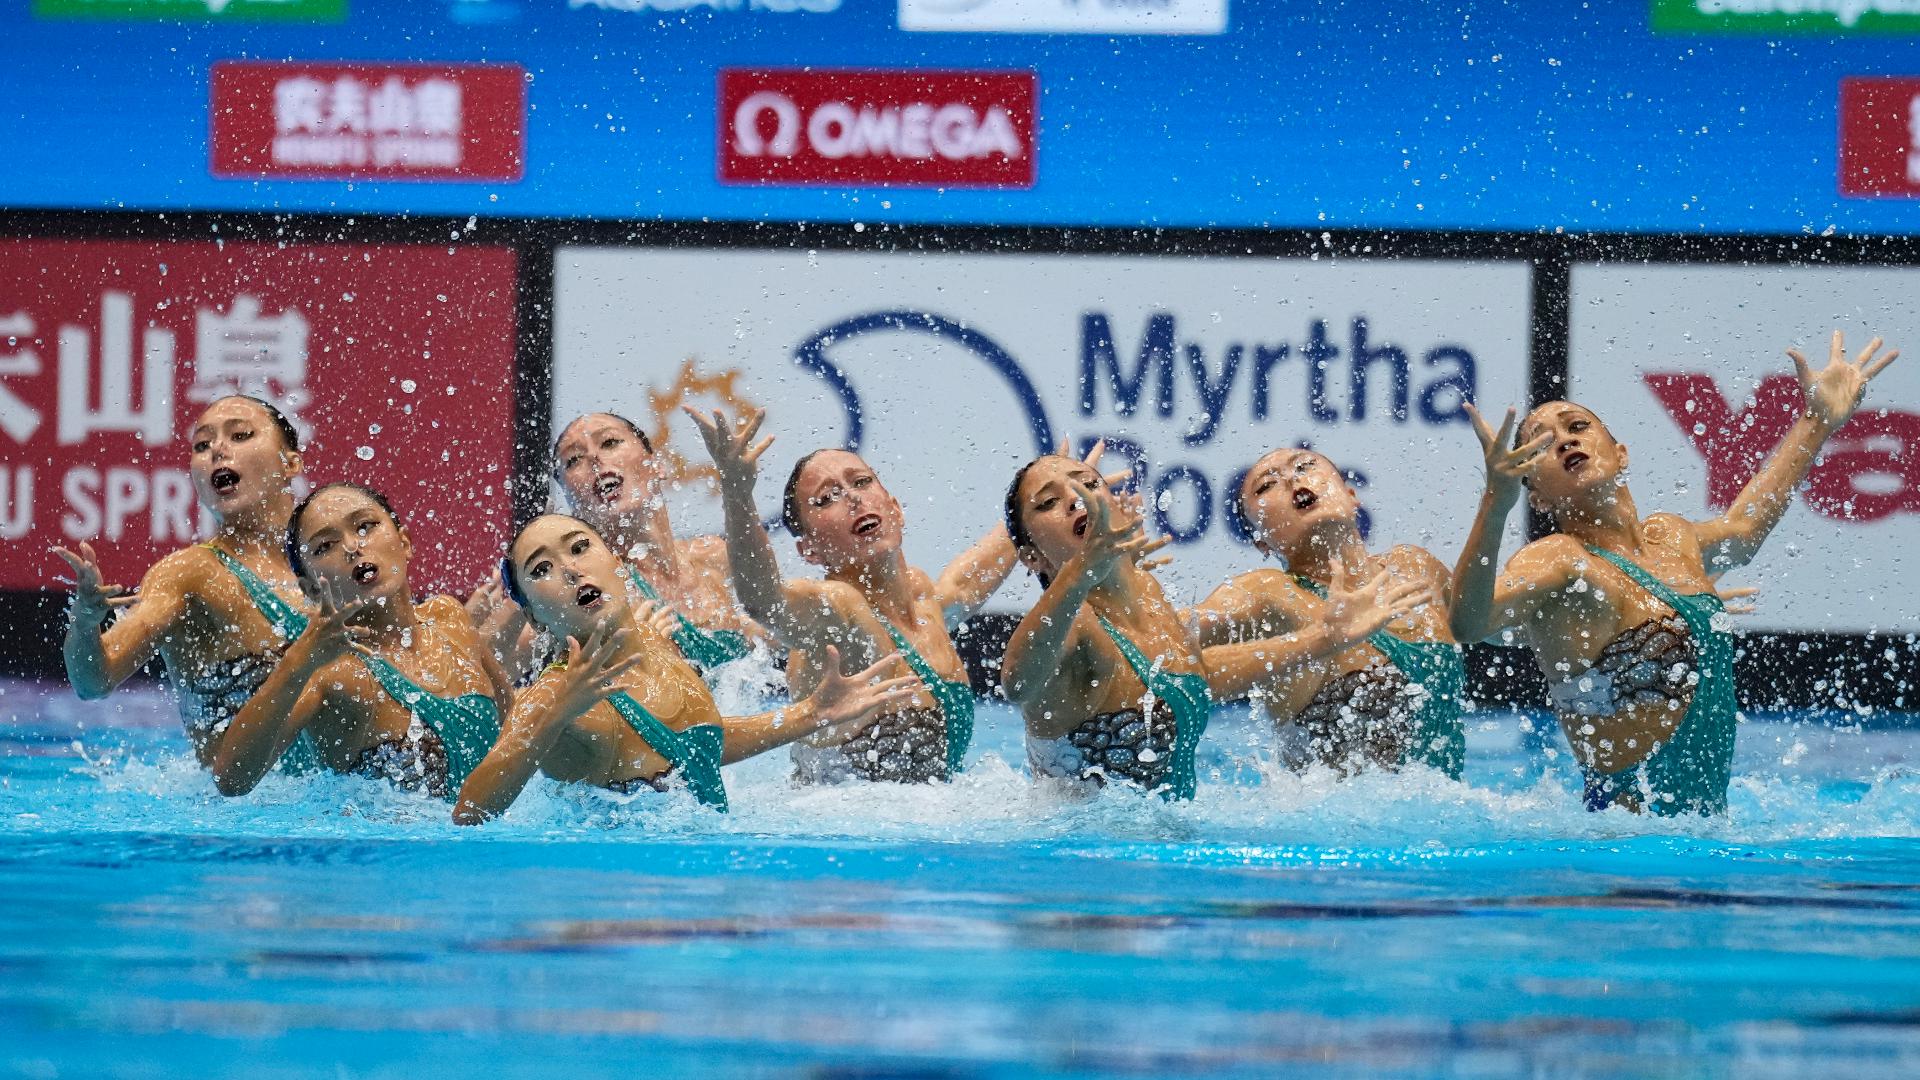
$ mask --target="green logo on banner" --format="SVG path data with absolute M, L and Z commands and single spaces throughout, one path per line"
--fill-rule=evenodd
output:
M 1652 25 L 1656 31 L 1686 33 L 1791 33 L 1836 35 L 1853 34 L 1920 34 L 1920 0 L 1652 0 Z
M 319 23 L 340 23 L 346 18 L 348 0 L 33 0 L 33 11 L 37 16 L 54 18 L 205 21 L 293 21 Z

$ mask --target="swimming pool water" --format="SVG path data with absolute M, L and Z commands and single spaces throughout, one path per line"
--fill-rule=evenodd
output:
M 1513 713 L 1476 715 L 1465 787 L 1425 774 L 1333 780 L 1272 770 L 1246 717 L 1221 713 L 1203 749 L 1201 797 L 1183 806 L 1113 792 L 1082 803 L 1035 790 L 1026 778 L 1012 711 L 982 705 L 974 767 L 952 786 L 794 789 L 779 754 L 727 770 L 735 812 L 723 818 L 680 795 L 623 800 L 539 782 L 507 818 L 481 830 L 456 830 L 442 805 L 352 778 L 270 778 L 251 799 L 223 800 L 189 759 L 169 703 L 153 689 L 80 704 L 61 687 L 0 682 L 0 1074 L 24 1076 L 810 1075 L 829 1076 L 1317 1075 L 1914 1077 L 1920 1065 L 1920 731 L 1902 718 L 1765 717 L 1743 726 L 1730 815 L 1715 821 L 1654 820 L 1581 811 L 1562 753 Z

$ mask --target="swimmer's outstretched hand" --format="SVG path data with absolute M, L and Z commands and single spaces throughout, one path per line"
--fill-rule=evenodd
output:
M 1534 439 L 1518 447 L 1509 446 L 1517 415 L 1516 409 L 1509 407 L 1496 433 L 1471 402 L 1464 404 L 1482 447 L 1486 470 L 1486 490 L 1500 507 L 1510 509 L 1517 501 L 1523 483 L 1544 460 L 1544 453 L 1554 440 L 1552 432 L 1542 432 Z
M 554 717 L 570 720 L 584 713 L 619 688 L 619 677 L 643 660 L 643 655 L 632 649 L 632 630 L 624 625 L 611 629 L 596 627 L 583 641 L 568 637 L 565 664 Z
M 311 670 L 323 667 L 350 653 L 356 653 L 364 657 L 373 655 L 363 642 L 369 631 L 350 623 L 368 603 L 365 597 L 357 595 L 345 597 L 329 582 L 322 580 L 312 585 L 310 594 L 317 604 L 318 610 L 310 619 L 305 630 L 289 647 L 289 661 Z
M 1088 515 L 1084 546 L 1076 558 L 1092 582 L 1103 582 L 1122 561 L 1136 561 L 1144 555 L 1151 541 L 1144 535 L 1142 518 L 1133 512 L 1111 492 L 1091 489 L 1077 482 L 1071 482 L 1072 488 Z
M 1831 340 L 1829 361 L 1823 369 L 1815 373 L 1803 354 L 1795 348 L 1785 350 L 1794 362 L 1797 375 L 1807 403 L 1807 415 L 1830 433 L 1845 424 L 1863 400 L 1867 384 L 1899 356 L 1897 349 L 1881 353 L 1883 339 L 1874 337 L 1852 361 L 1848 360 L 1841 330 L 1835 330 Z
M 818 728 L 841 726 L 852 729 L 839 734 L 851 735 L 877 714 L 908 705 L 925 686 L 897 652 L 888 653 L 866 668 L 851 675 L 842 674 L 838 648 L 828 644 L 825 652 L 824 675 L 814 692 L 805 700 L 811 705 Z M 904 675 L 882 678 L 890 669 L 904 671 Z
M 671 639 L 673 632 L 678 629 L 678 615 L 673 609 L 660 602 L 639 598 L 634 604 L 634 617 L 637 624 L 648 627 L 663 637 Z
M 1752 586 L 1723 588 L 1716 584 L 1714 590 L 1723 603 L 1723 610 L 1730 615 L 1747 615 L 1756 613 L 1757 605 L 1751 602 L 1736 603 L 1735 601 L 1745 601 L 1759 594 L 1760 588 Z
M 1364 581 L 1345 587 L 1346 574 L 1343 562 L 1336 557 L 1330 563 L 1331 580 L 1325 610 L 1325 622 L 1328 632 L 1340 640 L 1351 643 L 1361 641 L 1389 624 L 1392 620 L 1433 602 L 1437 596 L 1430 582 L 1398 582 L 1391 580 L 1388 570 L 1383 568 Z
M 99 623 L 111 610 L 125 607 L 137 602 L 137 597 L 129 594 L 122 586 L 105 584 L 97 555 L 88 542 L 81 542 L 78 552 L 55 546 L 51 551 L 67 563 L 74 577 L 55 579 L 72 586 L 72 615 L 77 620 L 85 617 Z
M 773 438 L 767 437 L 754 442 L 766 415 L 765 408 L 756 408 L 738 421 L 730 422 L 722 410 L 713 410 L 710 418 L 683 404 L 682 409 L 696 424 L 718 472 L 721 487 L 736 490 L 751 489 L 757 478 L 759 459 L 772 444 Z
M 513 603 L 506 593 L 500 570 L 496 567 L 492 573 L 475 586 L 464 605 L 470 621 L 477 628 L 484 627 L 501 609 Z

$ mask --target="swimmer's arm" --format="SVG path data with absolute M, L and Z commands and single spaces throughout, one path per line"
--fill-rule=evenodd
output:
M 573 720 L 586 711 L 585 707 L 568 714 L 559 691 L 561 677 L 548 675 L 521 693 L 493 747 L 463 783 L 451 815 L 455 825 L 479 825 L 505 812 L 518 797 Z
M 1222 584 L 1199 603 L 1182 612 L 1183 619 L 1194 630 L 1199 648 L 1209 648 L 1268 634 L 1274 627 L 1274 606 L 1258 570 Z
M 774 547 L 754 504 L 751 476 L 742 481 L 723 482 L 722 493 L 728 563 L 731 567 L 733 590 L 749 617 L 772 632 L 788 648 L 804 648 L 807 629 L 791 594 L 804 583 L 783 581 Z
M 935 586 L 935 593 L 949 626 L 976 614 L 1005 581 L 1017 563 L 1017 555 L 1010 535 L 1004 525 L 995 525 L 991 530 L 948 564 Z
M 1776 449 L 1743 488 L 1730 507 L 1717 518 L 1693 523 L 1706 571 L 1713 576 L 1749 563 L 1790 505 L 1795 488 L 1805 479 L 1832 430 L 1813 418 L 1804 415 L 1795 422 Z
M 724 733 L 721 764 L 731 764 L 788 744 L 813 733 L 822 726 L 812 705 L 804 700 L 780 709 L 750 715 L 723 717 L 721 723 Z
M 1022 619 L 1012 635 L 1003 658 L 1002 683 L 1006 698 L 1018 706 L 1031 703 L 1059 676 L 1071 644 L 1078 615 L 1096 583 L 1079 554 L 1068 560 L 1060 574 L 1050 583 L 1033 609 Z
M 301 730 L 305 729 L 324 708 L 329 694 L 325 683 L 316 679 L 330 663 L 319 659 L 311 648 L 303 649 L 299 638 L 261 686 L 218 737 L 210 764 L 216 786 L 223 796 L 247 795 L 271 770 Z
M 839 728 L 848 736 L 881 712 L 907 705 L 926 687 L 897 653 L 888 654 L 861 671 L 843 674 L 838 647 L 828 646 L 824 655 L 822 677 L 812 693 L 783 710 L 723 719 L 723 764 L 741 760 L 791 742 L 825 728 Z
M 162 643 L 186 615 L 190 576 L 177 560 L 169 559 L 154 567 L 143 580 L 137 594 L 138 602 L 123 608 L 111 628 L 102 629 L 111 607 L 83 600 L 77 601 L 63 642 L 63 653 L 68 677 L 78 697 L 86 701 L 104 697 L 154 657 Z
M 1578 575 L 1574 565 L 1586 555 L 1577 542 L 1561 534 L 1532 542 L 1518 551 L 1496 578 L 1490 603 L 1478 618 L 1464 623 L 1456 617 L 1452 624 L 1455 640 L 1462 644 L 1498 639 L 1505 631 L 1524 627 L 1538 617 L 1551 599 L 1572 585 Z
M 1449 594 L 1450 606 L 1450 631 L 1456 641 L 1464 643 L 1486 640 L 1500 629 L 1494 617 L 1496 582 L 1500 576 L 1498 556 L 1507 518 L 1516 500 L 1502 498 L 1491 489 L 1483 494 L 1467 539 L 1454 568 Z
M 1246 697 L 1254 688 L 1279 676 L 1306 668 L 1334 657 L 1354 643 L 1341 637 L 1325 624 L 1314 624 L 1296 632 L 1269 638 L 1211 646 L 1201 650 L 1209 690 L 1216 700 L 1234 700 Z

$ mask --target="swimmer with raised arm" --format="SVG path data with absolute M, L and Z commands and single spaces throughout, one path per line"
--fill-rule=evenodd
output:
M 859 455 L 839 449 L 816 450 L 796 462 L 785 488 L 781 514 L 804 560 L 826 571 L 824 579 L 782 579 L 774 549 L 753 502 L 759 460 L 772 438 L 755 440 L 766 412 L 759 409 L 734 424 L 718 411 L 706 418 L 690 409 L 718 469 L 736 592 L 746 610 L 793 652 L 787 676 L 796 696 L 810 692 L 829 671 L 825 648 L 835 645 L 849 664 L 863 665 L 884 652 L 898 651 L 926 685 L 917 699 L 883 715 L 849 738 L 833 732 L 794 746 L 795 776 L 803 782 L 875 781 L 920 782 L 949 778 L 962 768 L 973 729 L 974 695 L 947 628 L 977 611 L 1013 568 L 1012 544 L 998 525 L 950 564 L 937 580 L 907 563 L 901 551 L 905 516 L 899 504 Z
M 303 470 L 300 442 L 293 425 L 274 406 L 255 398 L 235 395 L 214 401 L 196 420 L 190 434 L 189 476 L 200 504 L 211 512 L 217 527 L 211 539 L 168 555 L 150 569 L 133 596 L 105 583 L 94 547 L 82 542 L 76 551 L 54 549 L 75 574 L 72 619 L 63 643 L 67 674 L 78 696 L 90 700 L 103 697 L 157 655 L 161 657 L 188 737 L 201 764 L 211 765 L 218 740 L 235 714 L 260 687 L 285 646 L 306 628 L 309 608 L 286 561 L 284 538 L 295 501 L 291 485 Z M 300 770 L 316 767 L 311 743 L 297 738 L 284 754 L 284 768 Z M 120 610 L 111 627 L 104 626 L 109 612 Z
M 704 672 L 751 654 L 755 642 L 768 640 L 766 632 L 745 615 L 733 597 L 725 540 L 715 535 L 682 539 L 674 533 L 663 494 L 659 461 L 647 436 L 625 416 L 601 412 L 578 416 L 562 430 L 554 445 L 553 474 L 574 514 L 593 526 L 623 558 L 627 577 L 643 598 L 666 606 L 674 612 L 671 637 L 686 659 Z M 523 670 L 528 666 L 531 635 L 496 575 L 469 600 L 469 612 L 485 627 L 511 670 Z
M 1484 640 L 1512 627 L 1524 632 L 1550 688 L 1553 707 L 1585 777 L 1586 805 L 1595 811 L 1616 805 L 1663 815 L 1725 812 L 1736 731 L 1733 643 L 1713 581 L 1722 573 L 1749 563 L 1782 516 L 1825 442 L 1857 410 L 1869 381 L 1898 357 L 1875 338 L 1850 362 L 1839 331 L 1834 334 L 1828 364 L 1816 373 L 1799 352 L 1792 350 L 1806 409 L 1724 515 L 1697 522 L 1661 512 L 1642 519 L 1626 483 L 1628 452 L 1590 409 L 1558 400 L 1537 406 L 1520 426 L 1519 438 L 1529 444 L 1546 434 L 1550 448 L 1525 477 L 1531 505 L 1552 520 L 1555 533 L 1522 547 L 1504 567 L 1487 603 L 1456 604 L 1454 630 L 1461 640 Z M 1491 523 L 1494 508 L 1484 504 L 1457 576 L 1493 575 L 1499 529 Z
M 911 673 L 880 679 L 900 659 L 891 652 L 852 676 L 840 675 L 837 652 L 828 649 L 829 670 L 809 695 L 785 709 L 748 716 L 722 717 L 706 684 L 666 636 L 672 629 L 671 613 L 644 598 L 625 575 L 621 560 L 587 522 L 562 515 L 546 515 L 526 525 L 511 544 L 502 578 L 537 626 L 565 643 L 564 657 L 521 693 L 498 744 L 466 782 L 454 811 L 455 822 L 472 825 L 504 813 L 535 773 L 624 793 L 682 783 L 703 803 L 724 812 L 728 804 L 719 766 L 771 750 L 818 731 L 864 726 L 872 716 L 909 702 L 922 687 Z
M 413 542 L 386 499 L 378 493 L 351 483 L 333 483 L 315 490 L 292 511 L 284 548 L 303 589 L 319 609 L 221 738 L 212 766 L 221 793 L 237 796 L 251 791 L 285 747 L 303 732 L 311 738 L 322 765 L 333 772 L 382 778 L 402 788 L 449 799 L 498 737 L 500 707 L 511 699 L 507 681 L 456 599 L 442 595 L 415 604 L 407 578 Z
M 1465 669 L 1450 621 L 1462 583 L 1492 591 L 1486 576 L 1457 578 L 1426 549 L 1402 544 L 1375 556 L 1360 537 L 1358 497 L 1333 462 L 1309 449 L 1282 449 L 1266 453 L 1244 476 L 1235 507 L 1259 551 L 1280 560 L 1281 567 L 1250 571 L 1221 586 L 1191 611 L 1203 645 L 1317 629 L 1257 687 L 1269 715 L 1284 733 L 1297 733 L 1300 742 L 1286 749 L 1294 765 L 1317 763 L 1348 773 L 1370 766 L 1394 769 L 1417 762 L 1459 780 L 1464 766 L 1465 734 L 1462 716 Z M 1380 580 L 1414 590 L 1417 604 L 1383 625 L 1353 619 L 1355 606 L 1335 602 L 1333 592 Z M 1550 441 L 1544 435 L 1517 449 L 1487 449 L 1487 497 L 1511 507 L 1521 471 Z M 1494 436 L 1467 406 L 1484 442 Z M 1497 535 L 1506 510 L 1491 525 Z M 1502 435 L 1514 421 L 1510 410 Z
M 1005 654 L 1002 684 L 1025 718 L 1030 763 L 1037 776 L 1097 784 L 1124 782 L 1171 797 L 1192 798 L 1197 785 L 1194 756 L 1215 699 L 1243 696 L 1292 654 L 1311 649 L 1320 627 L 1273 639 L 1204 647 L 1138 556 L 1147 544 L 1139 514 L 1107 490 L 1090 464 L 1051 454 L 1037 459 L 1018 471 L 1006 497 L 1006 521 L 1020 558 L 1046 586 L 1040 601 L 1017 626 Z M 1424 596 L 1415 587 L 1386 592 L 1377 578 L 1365 590 L 1335 595 L 1343 617 L 1379 625 Z

